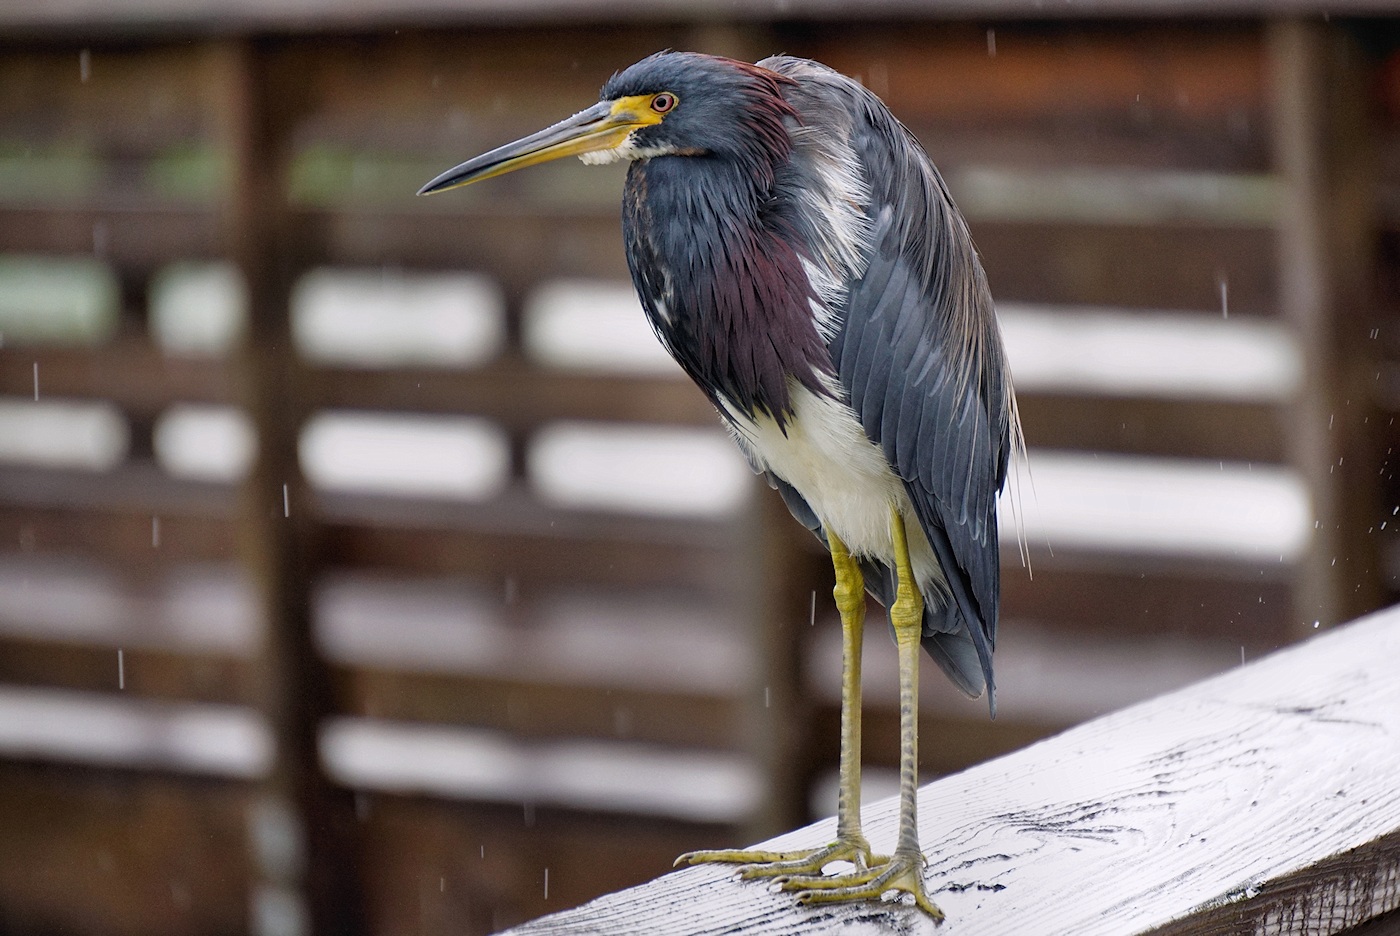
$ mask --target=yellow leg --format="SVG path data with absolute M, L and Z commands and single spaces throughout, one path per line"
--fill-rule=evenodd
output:
M 715 862 L 741 863 L 740 875 L 744 878 L 781 878 L 787 890 L 802 890 L 821 881 L 851 881 L 853 876 L 822 877 L 822 869 L 832 862 L 844 860 L 856 865 L 855 877 L 889 859 L 874 856 L 860 826 L 861 665 L 866 593 L 861 569 L 839 538 L 827 531 L 837 584 L 833 592 L 843 625 L 843 656 L 840 775 L 836 840 L 818 849 L 789 852 L 772 852 L 756 850 L 721 850 L 692 852 L 679 856 L 676 865 Z
M 897 511 L 892 511 L 891 526 L 895 549 L 898 578 L 896 598 L 889 610 L 897 641 L 899 661 L 901 769 L 899 830 L 895 853 L 889 860 L 867 872 L 847 876 L 800 881 L 806 888 L 798 897 L 800 903 L 812 903 L 877 899 L 890 890 L 903 891 L 912 895 L 917 906 L 938 921 L 944 916 L 926 895 L 923 879 L 924 858 L 919 844 L 917 821 L 917 748 L 918 658 L 922 625 L 923 600 L 913 576 L 903 518 Z

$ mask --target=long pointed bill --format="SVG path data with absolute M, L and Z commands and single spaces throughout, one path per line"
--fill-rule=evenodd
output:
M 461 164 L 435 178 L 418 191 L 419 195 L 437 193 L 508 173 L 515 170 L 565 157 L 618 148 L 635 129 L 661 122 L 662 116 L 649 109 L 650 96 L 636 96 L 601 102 L 552 126 L 512 143 L 500 147 Z

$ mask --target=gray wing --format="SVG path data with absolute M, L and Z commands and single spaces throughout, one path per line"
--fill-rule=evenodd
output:
M 991 654 L 995 641 L 999 604 L 999 557 L 995 499 L 1004 482 L 1012 443 L 1014 400 L 988 286 L 968 231 L 943 182 L 919 144 L 874 96 L 847 78 L 814 63 L 776 59 L 764 64 L 800 80 L 791 100 L 813 125 L 849 127 L 849 144 L 869 186 L 870 247 L 863 271 L 849 281 L 840 327 L 830 346 L 838 377 L 869 438 L 881 447 L 906 486 L 918 517 L 947 577 L 951 600 L 926 610 L 924 646 L 962 690 L 977 696 L 985 684 L 994 713 Z M 888 573 L 871 583 L 876 598 Z

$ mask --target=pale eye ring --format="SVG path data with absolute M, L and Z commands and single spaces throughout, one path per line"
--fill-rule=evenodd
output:
M 678 101 L 675 95 L 669 92 L 663 92 L 654 96 L 650 102 L 650 106 L 653 111 L 659 114 L 664 114 L 674 109 Z

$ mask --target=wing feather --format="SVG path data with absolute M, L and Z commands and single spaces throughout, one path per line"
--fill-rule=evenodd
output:
M 830 343 L 838 377 L 869 438 L 881 447 L 897 475 L 904 479 L 920 523 L 946 575 L 952 604 L 946 609 L 931 608 L 925 620 L 925 646 L 965 692 L 993 687 L 991 660 L 999 610 L 999 563 L 996 497 L 1005 479 L 1011 448 L 1018 440 L 1014 399 L 986 279 L 968 231 L 939 174 L 917 141 L 871 93 L 844 76 L 806 60 L 777 57 L 759 63 L 798 80 L 787 96 L 806 124 L 844 131 L 866 189 L 867 255 L 860 275 L 847 275 L 839 325 Z

